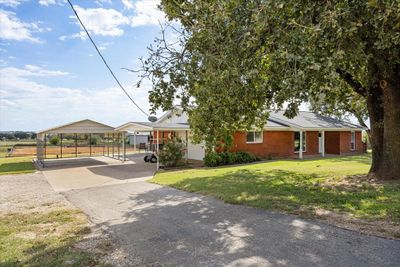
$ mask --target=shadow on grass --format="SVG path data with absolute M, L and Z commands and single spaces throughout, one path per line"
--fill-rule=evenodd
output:
M 334 211 L 349 212 L 360 217 L 380 219 L 400 220 L 400 191 L 398 186 L 385 185 L 378 188 L 370 187 L 363 187 L 356 190 L 352 189 L 348 190 L 342 186 L 338 187 L 325 187 L 320 184 L 326 179 L 321 177 L 317 174 L 302 174 L 291 171 L 276 169 L 268 171 L 240 169 L 235 171 L 227 172 L 221 175 L 190 178 L 171 184 L 170 186 L 192 192 L 196 192 L 216 197 L 233 204 L 243 204 L 256 207 L 277 210 L 282 210 L 297 213 L 300 211 L 304 214 L 308 212 L 313 213 L 316 207 Z

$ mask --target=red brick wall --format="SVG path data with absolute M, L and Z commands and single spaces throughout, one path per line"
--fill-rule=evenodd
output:
M 234 135 L 233 146 L 232 151 L 246 151 L 254 154 L 260 157 L 265 158 L 277 158 L 298 157 L 298 153 L 294 153 L 294 132 L 290 131 L 263 131 L 263 143 L 259 143 L 251 144 L 246 143 L 246 132 L 236 132 Z M 306 132 L 306 152 L 302 153 L 305 155 L 313 155 L 318 154 L 318 134 L 317 130 L 312 132 Z
M 246 132 L 235 132 L 234 137 L 232 151 L 246 151 L 254 154 L 265 159 L 270 157 L 275 158 L 290 157 L 293 155 L 294 145 L 293 141 L 294 137 L 293 132 L 285 131 L 263 131 L 263 143 L 247 144 L 246 141 Z
M 306 152 L 302 154 L 307 155 L 314 155 L 318 154 L 319 146 L 319 132 L 317 131 L 308 131 L 310 132 L 306 132 Z
M 323 134 L 325 134 L 325 153 L 328 154 L 340 154 L 340 132 L 335 132 L 327 131 Z
M 294 132 L 290 131 L 263 131 L 263 143 L 258 143 L 250 144 L 246 143 L 246 132 L 236 132 L 234 135 L 233 146 L 231 151 L 246 151 L 254 154 L 262 158 L 285 158 L 298 157 L 298 153 L 294 153 Z M 359 153 L 363 152 L 363 146 L 361 138 L 361 132 L 356 132 L 356 151 L 350 151 L 350 132 L 326 131 L 325 134 L 325 154 L 336 154 Z M 302 155 L 318 155 L 319 145 L 319 131 L 307 131 L 306 134 L 306 151 Z
M 349 131 L 343 131 L 345 132 L 340 132 L 340 154 L 356 153 L 360 153 L 364 152 L 364 146 L 362 142 L 362 136 L 361 131 L 359 131 L 355 132 L 356 143 L 356 147 L 355 150 L 351 150 L 350 148 L 351 132 Z

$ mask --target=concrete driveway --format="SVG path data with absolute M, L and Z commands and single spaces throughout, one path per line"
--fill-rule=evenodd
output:
M 92 221 L 105 228 L 114 236 L 122 250 L 138 260 L 141 266 L 273 266 L 400 266 L 400 242 L 361 234 L 314 221 L 301 219 L 295 216 L 282 215 L 255 208 L 226 204 L 216 199 L 180 191 L 145 182 L 136 182 L 69 191 L 63 193 L 67 199 L 88 214 Z
M 125 162 L 116 159 L 105 157 L 81 158 L 46 160 L 46 166 L 43 170 L 43 174 L 56 192 L 61 192 L 70 190 L 117 184 L 121 184 L 147 180 L 153 176 L 156 170 L 155 164 L 143 162 L 144 154 L 135 154 L 129 156 Z

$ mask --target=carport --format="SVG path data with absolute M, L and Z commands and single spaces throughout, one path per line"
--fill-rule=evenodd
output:
M 117 131 L 125 133 L 130 133 L 135 136 L 138 132 L 149 132 L 153 139 L 151 142 L 151 150 L 158 155 L 160 150 L 165 140 L 174 136 L 180 137 L 183 141 L 184 140 L 186 145 L 185 152 L 186 162 L 188 159 L 188 132 L 190 129 L 188 124 L 184 123 L 168 123 L 146 122 L 128 122 L 114 129 Z M 157 171 L 159 168 L 159 160 L 157 160 Z
M 123 161 L 127 160 L 126 159 L 125 132 L 116 130 L 112 127 L 108 125 L 91 120 L 86 119 L 55 127 L 37 132 L 37 162 L 41 167 L 45 167 L 47 158 L 54 162 L 54 159 L 86 157 L 105 156 Z M 54 140 L 50 140 L 51 136 Z

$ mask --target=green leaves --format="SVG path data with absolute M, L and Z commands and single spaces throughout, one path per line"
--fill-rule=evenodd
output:
M 171 20 L 179 20 L 181 27 L 175 34 L 179 34 L 179 45 L 168 46 L 163 32 L 163 38 L 157 39 L 143 68 L 154 84 L 149 96 L 154 109 L 169 109 L 178 101 L 189 114 L 195 140 L 205 140 L 210 149 L 235 130 L 249 129 L 254 126 L 262 127 L 270 109 L 278 109 L 287 106 L 287 115 L 294 116 L 302 102 L 310 102 L 314 110 L 339 116 L 345 116 L 351 113 L 361 118 L 366 118 L 365 98 L 337 73 L 338 67 L 350 75 L 353 80 L 367 88 L 376 81 L 372 79 L 369 66 L 374 63 L 384 72 L 391 71 L 393 64 L 399 64 L 400 24 L 400 3 L 396 1 L 309 1 L 279 0 L 265 1 L 251 0 L 203 1 L 171 1 L 163 0 L 161 6 Z

